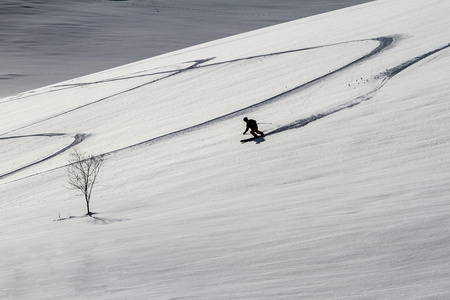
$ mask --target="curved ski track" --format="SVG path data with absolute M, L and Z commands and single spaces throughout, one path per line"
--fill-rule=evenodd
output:
M 84 134 L 76 134 L 74 137 L 74 141 L 70 144 L 56 152 L 50 155 L 31 163 L 25 165 L 12 171 L 2 174 L 0 174 L 0 180 L 8 176 L 21 171 L 29 167 L 33 166 L 50 159 L 60 154 L 82 142 L 86 137 L 88 135 Z M 3 137 L 2 139 L 0 136 L 0 140 L 14 139 L 19 138 L 37 137 L 41 136 L 45 137 L 60 136 L 66 135 L 67 134 L 59 133 L 49 133 L 45 134 L 37 134 L 21 136 Z
M 72 112 L 83 108 L 109 99 L 116 96 L 124 94 L 142 87 L 194 69 L 205 68 L 242 61 L 291 53 L 333 46 L 353 42 L 376 41 L 380 44 L 369 53 L 335 70 L 307 82 L 301 84 L 289 90 L 255 104 L 229 113 L 213 119 L 176 131 L 131 145 L 109 152 L 101 154 L 102 157 L 128 149 L 143 146 L 147 146 L 168 138 L 172 138 L 178 135 L 188 133 L 222 121 L 254 110 L 262 106 L 282 100 L 285 96 L 291 93 L 315 84 L 352 66 L 363 62 L 380 53 L 392 45 L 399 36 L 387 36 L 376 38 L 344 42 L 313 47 L 283 51 L 242 58 L 222 62 L 206 64 L 215 58 L 209 58 L 186 62 L 190 64 L 187 68 L 163 71 L 145 74 L 141 70 L 139 75 L 132 75 L 124 77 L 119 77 L 93 82 L 89 82 L 73 84 L 57 85 L 57 89 L 48 92 L 56 92 L 62 89 L 68 89 L 86 85 L 99 84 L 107 82 L 126 80 L 163 74 L 167 75 L 102 98 L 95 101 L 46 118 L 31 124 L 16 129 L 22 129 Z M 434 54 L 450 47 L 450 43 L 446 45 L 409 60 L 388 70 L 378 75 L 384 77 L 380 84 L 371 91 L 363 95 L 321 113 L 284 125 L 266 133 L 266 136 L 283 132 L 287 130 L 298 129 L 310 123 L 318 120 L 346 109 L 351 108 L 363 102 L 371 99 L 375 93 L 379 90 L 393 77 L 414 64 Z M 52 158 L 62 153 L 80 143 L 88 136 L 85 134 L 76 134 L 72 143 L 58 151 L 40 160 L 26 165 L 17 169 L 4 174 L 0 174 L 0 180 L 8 176 Z M 62 133 L 53 133 L 49 134 L 41 134 L 24 136 L 1 137 L 0 140 L 3 140 L 33 136 L 43 136 L 66 135 Z M 0 134 L 0 136 L 4 136 L 10 132 Z M 34 96 L 37 94 L 33 94 L 29 96 Z

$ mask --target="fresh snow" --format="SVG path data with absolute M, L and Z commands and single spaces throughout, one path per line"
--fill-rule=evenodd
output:
M 450 69 L 450 1 L 380 0 L 265 28 L 187 48 L 116 68 L 0 99 L 0 147 L 3 159 L 0 169 L 0 261 L 0 299 L 450 299 L 450 213 L 449 209 L 450 181 L 450 87 L 448 80 Z M 86 152 L 105 156 L 105 162 L 91 202 L 93 217 L 85 216 L 83 198 L 67 188 L 66 164 L 72 145 Z M 241 144 L 245 116 L 256 119 L 267 136 L 257 141 Z

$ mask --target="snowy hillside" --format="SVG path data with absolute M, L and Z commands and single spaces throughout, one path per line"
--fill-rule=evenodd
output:
M 92 73 L 217 39 L 289 21 L 370 1 L 366 0 L 302 0 L 298 1 L 286 0 L 250 0 L 240 1 L 218 0 L 51 0 L 40 1 L 19 0 L 2 0 L 0 4 L 0 98 Z
M 450 86 L 448 82 L 450 70 L 450 1 L 380 0 L 203 44 L 6 98 L 0 99 L 0 218 L 0 299 L 450 299 L 450 213 L 449 209 L 450 181 Z M 73 145 L 83 152 L 104 155 L 105 161 L 91 204 L 93 217 L 85 216 L 83 198 L 67 188 L 66 164 Z M 267 136 L 252 142 L 241 144 L 245 116 L 256 119 Z

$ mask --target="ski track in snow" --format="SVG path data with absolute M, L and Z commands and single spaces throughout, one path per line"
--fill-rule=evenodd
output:
M 100 84 L 115 81 L 129 80 L 163 74 L 167 75 L 138 85 L 94 101 L 7 132 L 0 135 L 0 141 L 4 140 L 37 136 L 53 136 L 68 135 L 64 133 L 48 133 L 29 135 L 2 137 L 16 130 L 23 129 L 48 120 L 59 117 L 84 108 L 157 82 L 195 69 L 204 68 L 227 64 L 231 64 L 242 61 L 274 56 L 350 43 L 369 41 L 376 41 L 380 44 L 369 53 L 335 70 L 292 88 L 289 90 L 252 105 L 204 122 L 176 131 L 99 155 L 104 156 L 119 152 L 127 149 L 154 144 L 165 139 L 171 138 L 210 126 L 233 117 L 254 111 L 262 106 L 282 100 L 286 96 L 301 89 L 317 84 L 331 76 L 367 60 L 393 45 L 399 35 L 353 41 L 349 41 L 313 47 L 276 52 L 215 63 L 210 63 L 216 58 L 209 58 L 186 62 L 179 65 L 188 64 L 185 68 L 143 74 L 141 70 L 139 75 L 111 78 L 105 80 L 73 84 L 55 85 L 53 90 L 21 97 L 25 98 L 41 94 L 57 92 L 63 89 L 70 89 L 88 85 Z M 369 92 L 354 99 L 318 114 L 292 122 L 265 133 L 265 136 L 276 134 L 289 130 L 297 129 L 336 113 L 353 107 L 371 99 L 377 91 L 381 89 L 391 78 L 420 61 L 432 55 L 450 47 L 450 43 L 446 45 L 416 57 L 376 75 L 378 79 L 382 78 L 381 83 Z M 79 133 L 74 136 L 74 140 L 71 144 L 48 156 L 4 174 L 0 174 L 0 180 L 11 175 L 50 159 L 66 151 L 82 142 L 88 135 L 84 133 Z M 16 101 L 20 99 L 16 99 L 2 102 Z
M 87 136 L 86 134 L 77 134 L 74 136 L 74 140 L 72 143 L 56 152 L 50 155 L 36 161 L 28 164 L 9 172 L 2 174 L 0 174 L 0 180 L 10 175 L 14 174 L 23 170 L 27 168 L 38 164 L 57 156 L 58 155 L 77 145 L 83 141 Z M 42 137 L 62 136 L 67 134 L 59 133 L 48 133 L 46 134 L 37 134 L 21 136 L 3 137 L 2 139 L 0 136 L 0 141 L 3 140 L 13 139 L 20 138 L 37 137 L 44 136 Z

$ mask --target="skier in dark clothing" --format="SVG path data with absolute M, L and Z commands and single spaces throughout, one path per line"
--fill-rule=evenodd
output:
M 259 136 L 256 133 L 260 134 L 260 136 L 264 136 L 264 133 L 258 130 L 257 122 L 256 121 L 252 119 L 248 119 L 246 116 L 243 120 L 245 121 L 247 125 L 246 124 L 246 129 L 244 133 L 243 132 L 244 136 L 250 128 L 251 131 L 250 132 L 255 138 Z

